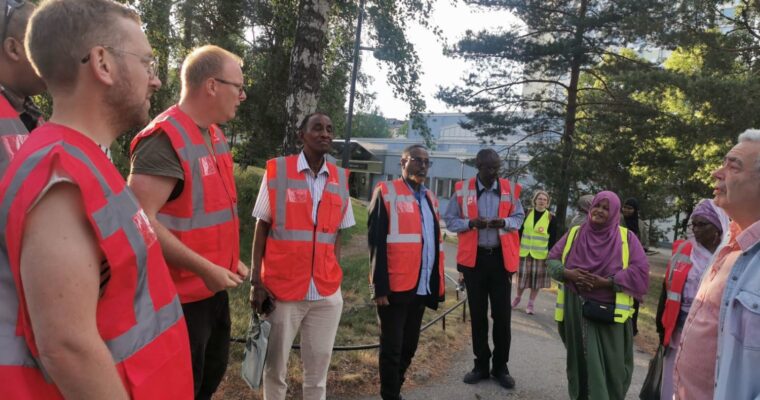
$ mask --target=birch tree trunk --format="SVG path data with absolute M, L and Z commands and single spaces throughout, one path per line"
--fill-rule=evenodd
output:
M 301 0 L 299 6 L 299 14 L 292 54 L 290 64 L 290 71 L 287 90 L 286 109 L 288 118 L 283 141 L 283 154 L 294 154 L 297 150 L 297 138 L 296 134 L 298 125 L 306 115 L 316 110 L 319 98 L 325 50 L 327 43 L 328 19 L 331 1 L 325 0 Z

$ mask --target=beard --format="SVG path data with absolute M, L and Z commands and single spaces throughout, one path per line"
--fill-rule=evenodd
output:
M 111 111 L 109 120 L 112 125 L 118 127 L 119 133 L 136 127 L 141 128 L 150 121 L 149 116 L 146 96 L 140 96 L 138 92 L 120 67 L 114 84 L 106 95 L 104 101 Z

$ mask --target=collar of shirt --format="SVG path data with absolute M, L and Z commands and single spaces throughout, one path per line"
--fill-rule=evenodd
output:
M 299 173 L 308 170 L 310 171 L 311 169 L 303 151 L 299 155 L 297 162 L 297 168 Z M 323 155 L 323 160 L 322 165 L 317 175 L 323 174 L 327 174 L 329 177 L 329 171 L 327 167 L 327 163 Z
M 743 252 L 748 250 L 760 241 L 760 221 L 757 221 L 741 232 L 736 235 L 736 241 L 739 247 Z
M 477 193 L 479 197 L 485 190 L 486 190 L 485 185 L 480 182 L 479 176 L 476 180 Z M 500 189 L 499 184 L 499 180 L 495 179 L 491 186 L 488 190 L 491 191 L 498 193 Z
M 419 189 L 419 191 L 415 191 L 413 187 L 406 181 L 407 180 L 402 178 L 409 189 L 411 190 L 415 197 L 417 201 L 421 203 L 423 197 L 426 193 L 427 190 L 424 184 L 420 184 Z

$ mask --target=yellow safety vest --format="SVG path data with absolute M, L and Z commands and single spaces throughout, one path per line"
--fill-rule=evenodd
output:
M 520 257 L 525 257 L 529 255 L 534 259 L 543 260 L 547 258 L 548 254 L 549 233 L 548 228 L 550 220 L 550 214 L 548 210 L 545 211 L 534 227 L 534 210 L 531 210 L 524 222 L 522 235 L 520 245 Z
M 623 323 L 633 316 L 635 311 L 633 307 L 633 297 L 623 292 L 616 292 L 615 300 L 614 321 L 617 323 Z M 564 311 L 565 289 L 563 283 L 559 282 L 555 312 L 555 321 L 560 322 L 564 320 Z M 629 262 L 628 230 L 623 227 L 619 227 L 622 241 L 622 257 L 623 269 L 627 269 Z M 577 233 L 579 226 L 575 226 L 569 231 L 567 240 L 563 250 L 562 259 L 563 267 Z

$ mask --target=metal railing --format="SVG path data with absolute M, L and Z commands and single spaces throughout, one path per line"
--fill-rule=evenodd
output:
M 461 306 L 462 308 L 462 322 L 466 322 L 466 305 L 467 297 L 464 295 L 460 300 L 460 293 L 464 294 L 465 293 L 461 289 L 458 281 L 447 274 L 445 274 L 445 278 L 455 283 L 457 303 L 452 306 L 428 322 L 420 328 L 420 333 L 421 333 L 428 329 L 440 320 L 442 323 L 442 330 L 446 331 L 446 316 Z M 373 344 L 351 345 L 343 345 L 333 346 L 333 352 L 338 351 L 346 351 L 367 350 L 379 348 L 380 344 L 378 343 L 371 343 Z M 234 343 L 246 344 L 246 339 L 242 338 L 233 337 L 229 340 Z M 294 343 L 291 348 L 294 349 L 300 349 L 300 344 Z

